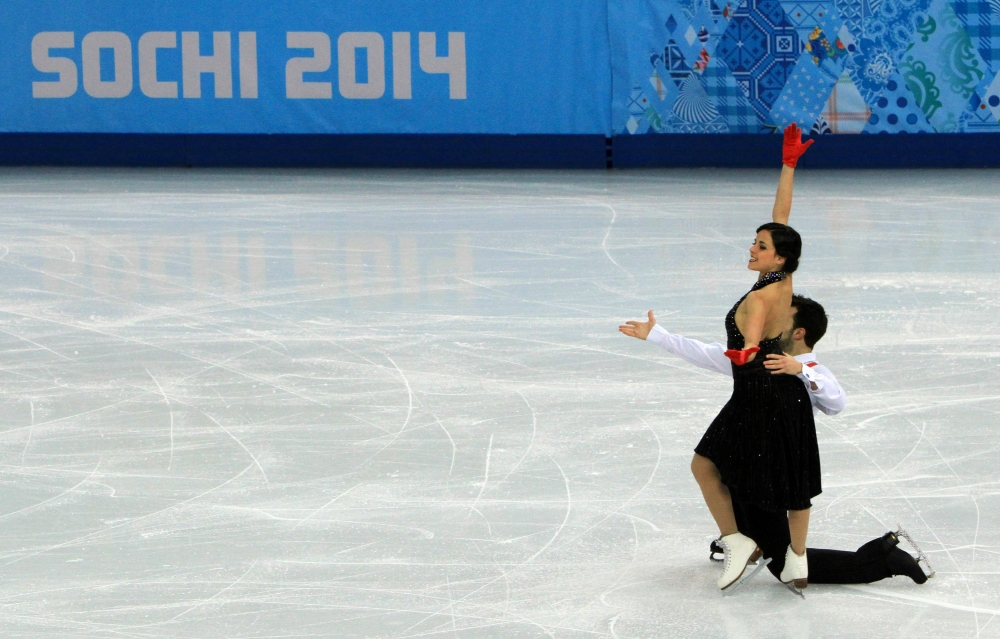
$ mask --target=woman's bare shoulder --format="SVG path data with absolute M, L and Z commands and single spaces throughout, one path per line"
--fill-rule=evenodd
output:
M 784 291 L 783 288 L 776 284 L 774 284 L 749 293 L 747 297 L 756 301 L 769 302 L 779 300 L 783 295 L 787 295 L 787 291 Z

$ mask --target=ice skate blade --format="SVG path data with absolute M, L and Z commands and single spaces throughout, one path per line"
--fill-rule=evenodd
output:
M 795 586 L 794 582 L 786 584 L 786 585 L 789 590 L 793 593 L 799 596 L 804 600 L 805 598 L 803 591 Z
M 916 542 L 901 525 L 897 523 L 898 530 L 894 533 L 897 537 L 902 537 L 912 546 L 917 553 L 917 561 L 918 565 L 922 564 L 921 568 L 926 565 L 926 575 L 928 579 L 934 577 L 936 572 L 931 565 L 929 559 Z
M 723 595 L 726 596 L 730 595 L 739 589 L 765 567 L 771 563 L 771 558 L 764 558 L 758 562 L 755 568 L 748 573 L 746 572 L 736 581 L 725 589 L 723 591 Z

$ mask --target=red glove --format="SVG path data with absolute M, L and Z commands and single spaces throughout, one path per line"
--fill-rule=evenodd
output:
M 784 136 L 782 160 L 784 164 L 795 169 L 798 160 L 813 143 L 812 138 L 803 144 L 801 140 L 802 133 L 795 122 L 794 122 L 784 129 Z
M 734 362 L 738 366 L 742 366 L 749 362 L 750 356 L 759 351 L 760 347 L 752 347 L 747 349 L 741 350 L 730 349 L 725 351 L 724 355 Z

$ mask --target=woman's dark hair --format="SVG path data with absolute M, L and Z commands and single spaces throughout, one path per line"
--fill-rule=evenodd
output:
M 757 232 L 768 230 L 771 234 L 775 251 L 778 256 L 785 258 L 785 263 L 782 269 L 785 273 L 793 273 L 797 268 L 802 246 L 801 237 L 794 229 L 786 225 L 772 222 L 764 224 L 757 228 Z
M 793 320 L 793 329 L 804 328 L 806 332 L 804 340 L 808 348 L 813 348 L 816 342 L 824 336 L 827 329 L 828 320 L 824 308 L 817 302 L 809 298 L 794 294 L 790 305 L 796 309 Z

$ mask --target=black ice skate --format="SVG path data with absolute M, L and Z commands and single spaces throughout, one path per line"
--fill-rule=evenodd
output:
M 934 577 L 935 572 L 931 565 L 927 556 L 902 526 L 898 526 L 898 530 L 894 533 L 887 533 L 886 537 L 890 535 L 896 540 L 893 546 L 898 545 L 900 536 L 907 541 L 917 553 L 916 561 L 908 554 L 897 548 L 892 549 L 898 552 L 887 554 L 886 561 L 893 574 L 899 574 L 910 576 L 917 584 L 922 584 L 929 578 Z M 926 568 L 926 572 L 918 565 L 922 562 Z M 913 571 L 911 565 L 916 566 L 918 572 Z M 897 568 L 901 571 L 896 572 Z
M 857 553 L 865 561 L 879 563 L 885 566 L 890 576 L 905 576 L 909 577 L 918 584 L 926 583 L 928 577 L 918 563 L 919 559 L 915 558 L 898 547 L 900 537 L 908 538 L 904 530 L 899 532 L 887 532 L 881 537 L 870 541 L 858 548 Z M 910 543 L 920 552 L 919 548 L 911 541 Z

